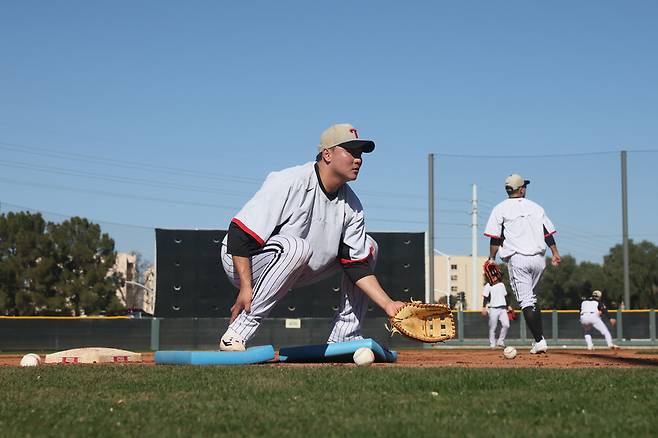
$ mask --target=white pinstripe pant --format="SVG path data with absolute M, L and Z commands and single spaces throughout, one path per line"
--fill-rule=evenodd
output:
M 242 311 L 228 328 L 247 341 L 255 334 L 263 319 L 268 315 L 275 304 L 284 298 L 290 289 L 315 283 L 330 276 L 342 269 L 338 261 L 328 264 L 324 269 L 314 272 L 308 269 L 308 263 L 312 255 L 312 249 L 306 240 L 300 238 L 283 235 L 275 235 L 270 238 L 259 252 L 251 257 L 253 285 L 253 295 L 250 313 Z M 333 328 L 327 342 L 337 342 L 361 339 L 361 327 L 367 311 L 369 298 L 343 273 L 341 283 L 341 299 L 339 307 L 334 316 Z M 234 286 L 239 288 L 240 282 L 239 277 L 233 266 L 232 256 L 226 252 L 226 245 L 222 244 L 221 257 L 224 269 L 229 279 Z M 368 242 L 373 248 L 369 262 L 374 271 L 378 249 L 376 241 L 367 235 Z
M 537 301 L 535 289 L 539 282 L 545 268 L 545 259 L 543 254 L 538 254 L 530 256 L 519 254 L 513 254 L 507 261 L 511 287 L 521 308 L 521 309 L 535 305 Z

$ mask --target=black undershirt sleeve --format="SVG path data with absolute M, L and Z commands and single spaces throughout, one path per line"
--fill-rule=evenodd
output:
M 490 240 L 490 245 L 495 246 L 502 246 L 502 244 L 505 238 L 504 235 L 504 226 L 502 226 L 501 231 L 501 236 L 499 237 L 491 237 Z
M 352 282 L 355 283 L 362 278 L 373 274 L 372 269 L 367 259 L 365 260 L 346 263 L 341 263 L 343 271 Z M 349 247 L 341 242 L 339 249 L 338 258 L 344 260 L 350 260 Z
M 501 246 L 503 241 L 503 239 L 499 238 L 492 238 L 494 237 L 490 238 L 490 245 L 495 246 Z
M 233 222 L 231 222 L 228 230 L 227 249 L 227 253 L 235 256 L 248 257 L 261 247 L 254 238 L 245 232 L 237 225 Z
M 358 262 L 347 264 L 342 264 L 343 271 L 352 282 L 355 283 L 362 278 L 374 274 L 368 262 L 366 261 L 364 262 Z
M 545 241 L 546 245 L 550 247 L 550 246 L 555 245 L 555 241 L 553 235 L 551 234 L 549 235 L 548 231 L 544 225 L 543 229 L 545 237 Z

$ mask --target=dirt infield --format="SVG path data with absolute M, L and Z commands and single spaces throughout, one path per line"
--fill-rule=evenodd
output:
M 505 359 L 500 349 L 495 350 L 473 349 L 421 349 L 417 350 L 402 350 L 398 352 L 398 361 L 393 364 L 374 364 L 379 367 L 450 367 L 473 368 L 588 368 L 595 367 L 618 368 L 647 367 L 658 367 L 658 350 L 623 349 L 614 351 L 603 349 L 593 351 L 552 349 L 547 354 L 537 355 L 531 355 L 527 349 L 519 349 L 517 358 L 511 360 Z M 18 366 L 22 355 L 0 355 L 0 365 L 9 366 Z M 145 366 L 154 364 L 154 354 L 150 352 L 142 353 Z M 273 366 L 325 366 L 328 364 L 288 364 L 280 363 Z M 353 364 L 332 364 L 335 365 L 350 366 Z

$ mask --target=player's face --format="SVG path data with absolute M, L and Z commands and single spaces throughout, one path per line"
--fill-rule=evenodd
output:
M 336 174 L 342 177 L 346 181 L 352 181 L 357 179 L 360 168 L 362 164 L 362 151 L 358 149 L 346 149 L 336 145 L 332 150 L 331 166 Z

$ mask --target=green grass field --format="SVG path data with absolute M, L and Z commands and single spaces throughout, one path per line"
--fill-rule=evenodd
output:
M 339 366 L 305 368 L 258 366 L 244 367 L 98 366 L 61 366 L 32 368 L 0 367 L 0 433 L 4 436 L 342 436 L 624 436 L 654 436 L 658 427 L 658 369 L 593 369 L 571 370 L 539 369 L 362 368 Z

